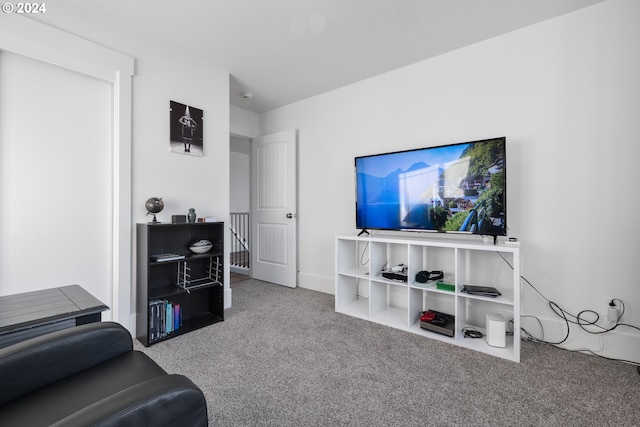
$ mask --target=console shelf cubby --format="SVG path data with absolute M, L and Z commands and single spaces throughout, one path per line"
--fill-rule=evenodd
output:
M 386 236 L 338 236 L 336 244 L 335 311 L 356 317 L 517 362 L 520 358 L 520 244 L 472 242 L 472 240 Z M 507 324 L 506 347 L 491 347 L 484 338 L 464 338 L 464 328 L 472 328 L 485 334 L 486 313 L 501 314 Z M 455 319 L 453 338 L 420 328 L 420 312 L 430 309 L 453 315 Z M 437 281 L 453 285 L 455 290 L 436 289 L 436 281 L 421 283 L 414 281 L 418 271 L 437 271 L 444 272 L 444 278 Z M 494 298 L 467 294 L 461 291 L 464 285 L 491 286 L 499 290 L 502 295 Z M 389 280 L 382 276 L 382 269 L 399 265 L 406 267 L 408 282 Z

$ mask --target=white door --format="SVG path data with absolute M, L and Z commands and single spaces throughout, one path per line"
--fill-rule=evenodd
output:
M 254 140 L 252 151 L 252 186 L 251 223 L 251 270 L 253 278 L 290 287 L 297 287 L 296 206 L 296 130 L 289 130 L 261 137 Z

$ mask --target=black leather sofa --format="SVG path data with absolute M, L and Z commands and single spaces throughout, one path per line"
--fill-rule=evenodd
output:
M 25 341 L 0 349 L 0 426 L 32 427 L 37 426 L 208 426 L 206 401 L 202 392 L 193 382 L 184 376 L 168 374 L 144 353 L 133 350 L 132 337 L 126 329 L 114 322 L 97 322 L 55 332 Z

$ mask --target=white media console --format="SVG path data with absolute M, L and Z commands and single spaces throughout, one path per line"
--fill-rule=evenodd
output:
M 342 313 L 514 361 L 520 362 L 520 244 L 474 242 L 462 238 L 454 239 L 446 238 L 379 236 L 338 236 L 336 242 L 335 312 Z M 507 323 L 506 331 L 513 334 L 506 337 L 506 347 L 489 346 L 485 338 L 465 338 L 463 330 L 470 327 L 485 333 L 486 313 L 499 313 Z M 421 329 L 420 324 L 420 312 L 430 309 L 456 316 L 453 337 Z M 456 290 L 438 289 L 435 282 L 417 283 L 414 278 L 419 271 L 444 271 L 444 278 L 436 281 L 454 285 Z M 489 286 L 497 288 L 502 295 L 494 298 L 472 295 L 462 292 L 463 285 Z M 400 265 L 407 266 L 407 282 L 388 280 L 382 276 L 382 269 Z

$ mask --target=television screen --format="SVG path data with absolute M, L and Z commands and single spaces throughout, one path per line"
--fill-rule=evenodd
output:
M 506 160 L 505 153 L 506 137 L 490 139 L 397 152 L 355 157 L 356 191 L 356 228 L 365 230 L 369 229 L 472 233 L 484 235 L 506 235 Z

